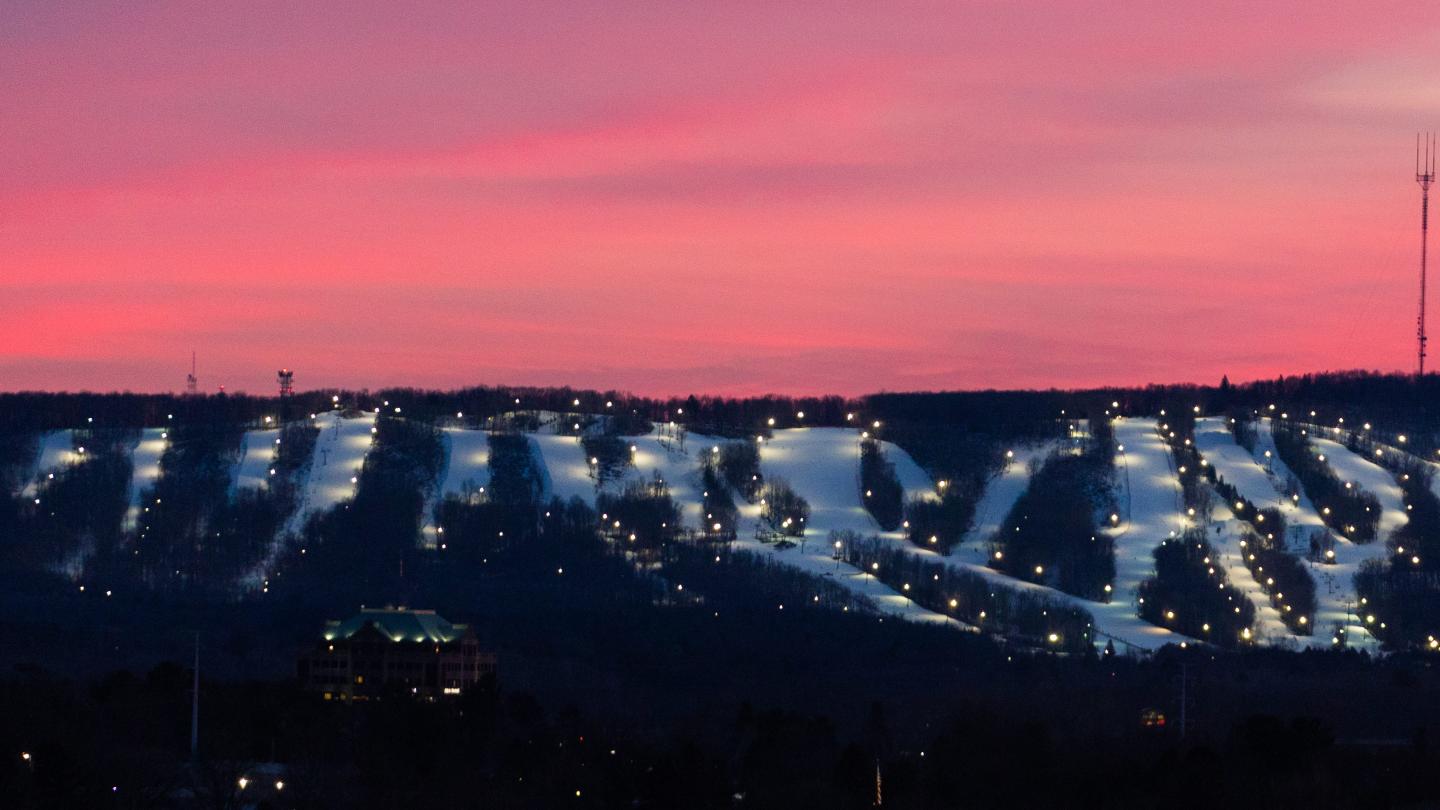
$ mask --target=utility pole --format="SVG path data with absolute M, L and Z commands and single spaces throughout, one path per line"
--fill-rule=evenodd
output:
M 1183 741 L 1187 732 L 1188 719 L 1187 715 L 1188 703 L 1188 662 L 1182 662 L 1182 670 L 1180 684 L 1180 736 Z
M 192 764 L 198 760 L 198 726 L 199 692 L 200 681 L 199 676 L 200 669 L 199 636 L 197 631 L 194 640 L 194 659 L 192 693 L 192 711 L 190 735 L 190 752 Z
M 1428 133 L 1422 136 L 1417 134 L 1416 161 L 1416 180 L 1422 192 L 1420 292 L 1417 325 L 1418 353 L 1417 376 L 1423 378 L 1425 371 L 1425 363 L 1427 338 L 1426 331 L 1426 302 L 1428 235 L 1428 191 L 1435 179 L 1436 137 L 1434 133 Z M 1424 144 L 1423 157 L 1421 148 L 1422 140 Z

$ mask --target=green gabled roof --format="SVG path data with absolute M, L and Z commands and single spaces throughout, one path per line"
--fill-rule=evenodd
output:
M 397 642 L 450 642 L 458 639 L 465 633 L 466 625 L 453 624 L 438 615 L 432 610 L 417 610 L 400 608 L 367 609 L 362 608 L 361 612 L 344 621 L 327 622 L 325 640 L 348 639 L 367 626 L 373 626 L 382 634 Z

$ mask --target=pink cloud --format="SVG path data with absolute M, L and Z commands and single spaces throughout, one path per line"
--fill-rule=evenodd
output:
M 315 384 L 585 383 L 643 390 L 825 390 L 1139 382 L 1408 363 L 1417 202 L 1406 151 L 1423 80 L 1440 22 L 1378 8 L 1352 14 L 1300 5 L 903 4 L 802 10 L 764 3 L 662 8 L 627 4 L 317 9 L 276 4 L 241 14 L 176 6 L 76 11 L 27 1 L 0 9 L 0 90 L 9 101 L 0 150 L 0 386 L 176 388 L 184 376 L 167 365 L 194 347 L 232 384 L 264 388 L 277 361 Z

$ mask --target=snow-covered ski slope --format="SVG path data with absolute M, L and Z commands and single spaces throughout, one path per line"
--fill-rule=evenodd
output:
M 1181 534 L 1186 527 L 1182 491 L 1169 449 L 1158 433 L 1158 420 L 1146 418 L 1120 418 L 1114 422 L 1117 467 L 1119 522 L 1114 533 L 1116 577 L 1113 604 L 1127 605 L 1135 614 L 1137 594 L 1140 584 L 1155 573 L 1153 551 L 1163 541 Z M 1146 630 L 1143 635 L 1158 636 Z
M 753 539 L 761 518 L 758 504 L 738 503 L 742 525 L 735 547 L 774 557 L 779 562 L 837 582 L 901 616 L 922 621 L 955 621 L 941 614 L 923 609 L 880 581 L 834 559 L 828 532 L 845 529 L 886 539 L 910 553 L 971 571 L 1001 586 L 1041 593 L 1091 612 L 1096 617 L 1098 640 L 1115 639 L 1118 645 L 1147 650 L 1188 639 L 1139 619 L 1131 599 L 1116 599 L 1109 604 L 1092 602 L 1052 589 L 1008 577 L 966 557 L 984 534 L 975 531 L 954 557 L 946 558 L 907 543 L 901 532 L 882 532 L 862 504 L 858 474 L 860 450 L 859 431 L 841 428 L 802 428 L 777 431 L 760 446 L 762 471 L 767 480 L 783 477 L 812 507 L 804 542 L 786 550 Z M 662 436 L 660 427 L 650 435 L 626 439 L 636 447 L 634 470 L 605 486 L 613 490 L 632 477 L 649 478 L 656 470 L 667 483 L 689 526 L 693 527 L 701 509 L 697 455 L 720 441 L 690 434 L 683 452 Z M 547 476 L 547 496 L 576 497 L 593 504 L 597 490 L 581 445 L 572 435 L 529 434 Z M 1168 465 L 1168 451 L 1155 435 L 1154 420 L 1147 422 L 1150 441 L 1135 451 L 1154 475 L 1139 480 L 1140 508 L 1132 515 L 1129 528 L 1159 526 L 1175 515 L 1176 481 Z M 1028 460 L 1048 453 L 1049 445 L 1031 448 L 1017 447 L 1013 460 L 988 491 L 986 513 L 997 526 L 1028 484 Z M 884 449 L 909 497 L 936 497 L 935 484 L 902 449 L 887 443 Z M 1169 532 L 1136 531 L 1131 542 L 1144 544 L 1141 580 L 1153 567 L 1150 551 Z
M 627 477 L 649 480 L 658 475 L 666 483 L 674 500 L 681 510 L 682 522 L 687 528 L 700 529 L 703 524 L 703 483 L 699 470 L 701 458 L 724 441 L 696 433 L 687 435 L 682 445 L 675 436 L 665 434 L 660 426 L 648 435 L 628 438 L 629 443 L 637 449 L 632 455 L 634 471 Z
M 1196 420 L 1194 432 L 1196 447 L 1202 456 L 1224 480 L 1233 486 L 1245 497 L 1261 508 L 1274 507 L 1285 509 L 1293 505 L 1285 496 L 1280 483 L 1255 456 L 1235 442 L 1226 420 L 1222 417 L 1207 417 Z M 1271 458 L 1267 460 L 1273 467 L 1278 463 L 1278 455 L 1271 449 Z M 1257 430 L 1257 448 L 1263 456 Z
M 1329 533 L 1308 497 L 1302 496 L 1298 502 L 1284 496 L 1284 482 L 1289 472 L 1274 449 L 1274 442 L 1267 423 L 1256 429 L 1256 457 L 1236 442 L 1223 418 L 1211 417 L 1195 421 L 1195 446 L 1221 477 L 1258 507 L 1278 507 L 1287 523 L 1284 545 L 1289 552 L 1304 560 L 1312 533 Z M 1316 565 L 1308 563 L 1306 567 L 1315 581 L 1315 613 L 1309 622 L 1316 632 L 1308 637 L 1295 637 L 1297 643 L 1321 647 L 1332 646 L 1332 629 L 1336 623 L 1343 624 L 1353 644 L 1374 641 L 1355 620 L 1349 607 L 1355 600 L 1354 571 L 1347 571 L 1340 565 Z M 1232 581 L 1244 588 L 1263 615 L 1270 602 L 1263 591 L 1252 591 L 1246 581 L 1259 585 L 1245 567 L 1236 542 L 1225 548 L 1225 565 Z M 1355 557 L 1355 544 L 1339 537 L 1335 542 L 1337 556 Z M 1268 449 L 1271 456 L 1260 463 Z M 1224 512 L 1231 512 L 1225 503 Z
M 766 480 L 784 479 L 812 507 L 803 544 L 785 550 L 753 539 L 753 532 L 741 531 L 735 547 L 770 555 L 778 561 L 838 583 L 868 597 L 885 610 L 911 620 L 960 624 L 952 618 L 917 606 L 908 598 L 866 573 L 835 561 L 828 533 L 847 530 L 885 536 L 863 506 L 859 486 L 860 432 L 843 428 L 798 428 L 777 431 L 760 446 L 761 468 Z M 741 503 L 742 525 L 753 528 L 760 524 L 760 505 Z M 900 451 L 892 446 L 889 450 L 892 461 L 899 457 Z M 893 542 L 904 542 L 896 532 L 888 534 Z
M 803 542 L 785 550 L 753 539 L 760 522 L 760 506 L 739 501 L 741 524 L 735 547 L 774 558 L 778 562 L 840 584 L 855 593 L 872 598 L 881 608 L 908 619 L 960 624 L 951 618 L 919 607 L 899 593 L 870 576 L 835 560 L 828 538 L 830 530 L 851 529 L 867 535 L 882 534 L 861 503 L 858 483 L 859 431 L 837 428 L 779 430 L 761 446 L 761 470 L 766 479 L 783 478 L 811 505 L 812 513 Z M 687 527 L 698 528 L 701 511 L 700 455 L 725 441 L 697 434 L 687 435 L 683 448 L 664 426 L 657 426 L 649 435 L 626 438 L 635 449 L 632 469 L 623 477 L 605 484 L 606 491 L 617 491 L 626 480 L 648 480 L 657 472 L 666 483 Z M 547 497 L 578 497 L 592 505 L 598 492 L 581 444 L 571 435 L 529 434 L 546 471 Z M 887 449 L 908 492 L 934 491 L 917 465 L 894 446 Z
M 577 497 L 583 501 L 593 505 L 597 493 L 596 482 L 593 478 L 580 440 L 573 435 L 539 434 L 527 434 L 537 455 L 537 460 L 544 474 L 544 499 L 558 498 L 564 501 Z
M 314 421 L 319 430 L 309 470 L 295 511 L 287 522 L 282 535 L 297 535 L 312 515 L 326 511 L 343 501 L 353 498 L 360 470 L 373 443 L 376 413 L 364 413 L 352 418 L 342 418 L 337 412 L 319 414 Z
M 1183 502 L 1173 462 L 1154 419 L 1121 419 L 1116 422 L 1118 480 L 1122 522 L 1116 528 L 1117 574 L 1114 600 L 1104 605 L 1003 575 L 985 566 L 983 544 L 1028 485 L 1030 460 L 1045 456 L 1055 444 L 1014 448 L 1015 456 L 982 495 L 974 528 L 948 559 L 908 543 L 901 532 L 882 532 L 864 507 L 858 477 L 860 450 L 859 431 L 842 428 L 802 428 L 779 430 L 761 444 L 761 467 L 766 480 L 784 478 L 812 507 L 803 542 L 784 550 L 753 538 L 761 520 L 759 504 L 739 503 L 741 525 L 736 547 L 773 557 L 776 561 L 837 582 L 897 614 L 921 621 L 955 621 L 943 615 L 917 607 L 900 593 L 863 572 L 835 560 L 829 538 L 831 530 L 849 530 L 886 539 L 905 551 L 975 573 L 1001 586 L 1039 593 L 1089 611 L 1096 619 L 1097 644 L 1112 639 L 1123 648 L 1150 650 L 1191 639 L 1139 619 L 1134 600 L 1137 586 L 1153 573 L 1153 548 L 1184 530 Z M 625 439 L 635 447 L 633 469 L 604 486 L 615 492 L 628 480 L 647 480 L 658 473 L 669 487 L 687 528 L 698 528 L 701 508 L 699 456 L 723 441 L 691 433 L 682 448 L 662 425 L 648 435 Z M 593 505 L 598 492 L 582 444 L 572 435 L 527 433 L 544 472 L 546 497 L 579 498 Z M 894 465 L 908 497 L 936 497 L 936 487 L 927 474 L 900 448 L 886 442 L 886 456 Z M 1279 619 L 1263 599 L 1258 601 L 1267 637 L 1274 634 Z M 1231 574 L 1235 584 L 1250 593 L 1258 587 L 1246 571 Z
M 1009 451 L 1012 455 L 1001 472 L 991 477 L 976 505 L 972 527 L 956 550 L 956 555 L 965 561 L 985 565 L 985 544 L 1000 528 L 1011 510 L 1029 486 L 1032 462 L 1041 463 L 1056 447 L 1056 443 L 1044 443 L 1036 446 L 1020 446 Z
M 1109 603 L 1093 602 L 1049 587 L 1010 577 L 987 566 L 986 543 L 999 529 L 1012 507 L 1029 486 L 1031 461 L 1041 461 L 1059 445 L 1052 442 L 1032 447 L 1018 446 L 1013 450 L 1014 456 L 1000 474 L 992 478 L 977 506 L 974 526 L 946 561 L 953 567 L 965 570 L 1002 586 L 1043 595 L 1088 611 L 1094 617 L 1097 645 L 1113 639 L 1119 647 L 1148 651 L 1168 644 L 1188 641 L 1185 637 L 1146 622 L 1139 617 L 1133 599 L 1117 596 Z M 1159 449 L 1169 456 L 1162 442 Z M 1147 555 L 1153 570 L 1153 560 Z
M 138 441 L 132 452 L 132 475 L 130 487 L 130 504 L 124 521 L 126 531 L 131 531 L 137 526 L 141 510 L 141 498 L 144 490 L 154 485 L 161 475 L 160 460 L 168 445 L 168 428 L 145 428 L 141 433 Z
M 1370 544 L 1357 544 L 1328 529 L 1322 521 L 1318 510 L 1307 494 L 1301 491 L 1299 500 L 1291 502 L 1283 511 L 1289 524 L 1287 546 L 1294 553 L 1304 555 L 1309 551 L 1309 538 L 1313 535 L 1327 535 L 1333 539 L 1334 563 L 1308 566 L 1316 583 L 1317 615 L 1317 638 L 1329 641 L 1329 633 L 1337 623 L 1346 628 L 1347 643 L 1353 646 L 1372 648 L 1379 644 L 1368 632 L 1356 610 L 1358 599 L 1353 580 L 1362 563 L 1373 558 L 1383 558 L 1386 553 L 1383 536 Z M 1274 486 L 1281 487 L 1291 476 L 1290 470 L 1280 459 L 1276 449 L 1269 419 L 1257 421 L 1256 453 L 1262 457 L 1267 449 L 1272 455 L 1266 462 L 1273 475 Z M 1351 480 L 1332 462 L 1338 455 L 1321 450 L 1326 454 L 1326 461 L 1342 480 Z M 1353 459 L 1355 455 L 1346 450 L 1346 454 Z
M 453 428 L 447 428 L 443 432 L 446 450 L 446 464 L 438 486 L 441 498 L 451 494 L 459 494 L 470 488 L 477 489 L 487 487 L 490 479 L 488 434 L 484 431 Z
M 238 457 L 230 472 L 230 489 L 232 496 L 241 489 L 263 489 L 269 486 L 270 471 L 278 452 L 277 444 L 280 432 L 278 428 L 247 431 L 242 440 Z
M 903 500 L 907 503 L 916 499 L 939 499 L 939 493 L 935 483 L 931 478 L 902 448 L 888 441 L 881 441 L 880 445 L 885 458 L 893 465 L 897 478 L 903 488 Z
M 1158 421 L 1151 419 L 1117 419 L 1114 423 L 1116 442 L 1124 450 L 1116 452 L 1118 501 L 1122 520 L 1113 532 L 1117 574 L 1110 603 L 1093 602 L 1049 588 L 1012 579 L 979 564 L 965 564 L 968 569 L 1007 586 L 1042 592 L 1091 612 L 1095 622 L 1096 644 L 1114 640 L 1118 647 L 1147 651 L 1192 640 L 1183 635 L 1146 622 L 1138 616 L 1135 591 L 1154 572 L 1152 550 L 1182 528 L 1181 493 L 1169 451 L 1158 435 Z M 1008 496 L 1010 505 L 1019 496 L 1018 492 Z M 1044 449 L 1029 452 L 1030 457 Z M 1004 513 L 994 520 L 1003 521 Z M 1023 455 L 1017 448 L 1017 460 Z
M 68 429 L 46 432 L 41 436 L 35 462 L 31 467 L 22 494 L 28 498 L 33 498 L 37 491 L 39 480 L 64 467 L 79 461 L 82 457 L 73 446 L 73 431 Z
M 1329 646 L 1329 637 L 1326 633 L 1322 645 L 1316 636 L 1295 636 L 1284 623 L 1280 613 L 1244 561 L 1245 549 L 1239 545 L 1244 535 L 1244 524 L 1227 505 L 1217 499 L 1212 503 L 1210 519 L 1212 528 L 1206 538 L 1220 559 L 1212 561 L 1225 571 L 1229 584 L 1251 601 L 1256 610 L 1256 621 L 1253 629 L 1257 643 L 1282 645 Z
M 445 455 L 444 466 L 435 487 L 430 493 L 422 513 L 422 546 L 434 548 L 439 540 L 435 523 L 435 512 L 441 502 L 450 495 L 460 495 L 471 489 L 478 491 L 488 486 L 490 478 L 488 433 L 481 430 L 457 428 L 445 428 L 441 432 Z
M 1403 500 L 1403 492 L 1388 470 L 1348 449 L 1345 445 L 1327 438 L 1312 435 L 1311 440 L 1317 451 L 1325 456 L 1326 462 L 1342 481 L 1351 482 L 1376 496 L 1382 508 L 1378 526 L 1378 535 L 1374 543 L 1381 544 L 1388 539 L 1390 534 L 1408 522 Z

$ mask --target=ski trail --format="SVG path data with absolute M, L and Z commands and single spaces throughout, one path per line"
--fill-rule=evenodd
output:
M 280 431 L 276 429 L 246 431 L 241 443 L 239 457 L 230 469 L 230 494 L 232 498 L 242 489 L 266 489 L 269 484 L 270 471 L 278 453 L 278 443 Z
M 1153 551 L 1162 541 L 1180 535 L 1186 527 L 1183 512 L 1183 497 L 1167 446 L 1158 434 L 1158 425 L 1155 419 L 1118 419 L 1114 425 L 1117 444 L 1117 461 L 1123 486 L 1119 510 L 1120 521 L 1114 534 L 1116 566 L 1115 598 L 1133 602 L 1140 584 L 1154 573 Z
M 1056 443 L 1046 443 L 1038 446 L 1020 446 L 1008 452 L 1014 455 L 1008 458 L 1003 469 L 989 479 L 981 496 L 976 504 L 972 527 L 951 553 L 958 560 L 979 566 L 987 565 L 985 542 L 1000 530 L 1004 521 L 1016 503 L 1029 487 L 1032 462 L 1041 463 L 1056 447 Z
M 1220 553 L 1231 584 L 1243 591 L 1256 607 L 1261 639 L 1287 637 L 1302 645 L 1324 647 L 1331 646 L 1329 628 L 1336 621 L 1343 621 L 1345 614 L 1345 598 L 1337 598 L 1333 589 L 1322 587 L 1314 563 L 1307 564 L 1308 573 L 1316 583 L 1316 614 L 1310 618 L 1312 628 L 1317 628 L 1311 636 L 1296 636 L 1281 622 L 1278 628 L 1270 620 L 1279 621 L 1279 613 L 1244 561 L 1245 550 L 1238 546 L 1245 527 L 1234 515 L 1232 505 L 1217 502 L 1212 509 L 1211 522 L 1222 530 L 1210 540 Z M 1284 496 L 1281 482 L 1248 451 L 1236 443 L 1223 417 L 1209 417 L 1195 421 L 1195 443 L 1202 457 L 1224 481 L 1235 487 L 1242 496 L 1260 508 L 1278 508 L 1290 523 L 1301 512 L 1301 506 Z M 1318 515 L 1313 515 L 1313 523 L 1307 521 L 1301 526 L 1289 525 L 1286 538 L 1281 538 L 1282 547 L 1294 555 L 1294 549 L 1308 546 L 1308 539 L 1296 542 L 1297 533 L 1308 537 L 1311 529 L 1301 527 L 1320 525 Z M 1278 459 L 1275 450 L 1265 462 L 1273 468 Z M 1257 449 L 1264 453 L 1257 435 Z
M 327 511 L 342 502 L 354 497 L 359 472 L 373 443 L 376 413 L 365 413 L 353 418 L 342 418 L 337 412 L 318 414 L 314 423 L 319 429 L 306 478 L 300 489 L 299 499 L 281 534 L 287 537 L 299 535 L 312 515 Z
M 854 531 L 866 536 L 883 535 L 861 502 L 858 480 L 860 454 L 859 431 L 842 428 L 799 428 L 776 431 L 761 447 L 761 463 L 766 481 L 782 478 L 811 505 L 811 515 L 802 538 L 796 538 L 797 545 L 787 549 L 776 549 L 776 544 L 762 543 L 742 531 L 734 546 L 769 556 L 779 562 L 835 582 L 874 601 L 881 609 L 910 621 L 934 622 L 969 627 L 951 617 L 923 608 L 865 572 L 836 560 L 828 538 L 831 531 Z M 761 522 L 759 504 L 738 503 L 741 519 L 758 528 Z M 904 543 L 897 533 L 889 533 L 891 541 Z
M 547 502 L 554 498 L 564 501 L 577 497 L 587 504 L 594 505 L 596 493 L 596 481 L 591 477 L 590 469 L 582 443 L 574 436 L 547 434 L 526 434 L 538 454 L 537 461 L 545 473 L 545 489 L 542 499 Z
M 1287 547 L 1294 553 L 1308 555 L 1311 538 L 1329 536 L 1333 542 L 1334 562 L 1320 564 L 1309 562 L 1308 566 L 1316 585 L 1317 614 L 1315 618 L 1317 639 L 1332 640 L 1335 625 L 1345 627 L 1348 645 L 1371 650 L 1378 648 L 1378 642 L 1366 629 L 1357 610 L 1359 598 L 1354 586 L 1354 577 L 1365 560 L 1385 556 L 1386 549 L 1382 538 L 1365 545 L 1357 544 L 1330 530 L 1324 523 L 1316 506 L 1302 489 L 1299 497 L 1282 510 L 1289 524 Z M 1257 454 L 1272 453 L 1267 465 L 1273 470 L 1272 486 L 1283 487 L 1293 475 L 1275 448 L 1271 422 L 1268 418 L 1257 421 Z M 1350 480 L 1331 463 L 1337 454 L 1326 452 L 1326 459 L 1342 480 Z M 1355 457 L 1342 447 L 1347 456 Z
M 484 431 L 459 428 L 446 428 L 441 431 L 445 454 L 444 466 L 422 509 L 421 545 L 432 550 L 437 547 L 439 539 L 435 522 L 435 514 L 439 504 L 452 495 L 461 495 L 468 489 L 481 490 L 488 486 L 490 478 L 489 461 L 489 434 Z
M 32 499 L 37 495 L 40 478 L 53 477 L 54 472 L 79 461 L 82 457 L 74 446 L 74 431 L 66 429 L 46 432 L 41 436 L 35 462 L 25 479 L 25 483 L 21 493 L 23 497 Z
M 154 485 L 161 475 L 160 460 L 168 446 L 168 428 L 147 428 L 142 431 L 137 444 L 132 451 L 132 475 L 130 487 L 130 504 L 124 520 L 124 528 L 126 532 L 134 531 L 137 526 L 142 507 L 141 500 L 144 490 Z

